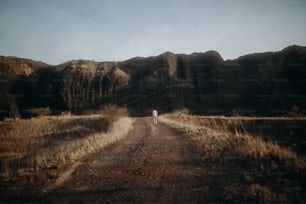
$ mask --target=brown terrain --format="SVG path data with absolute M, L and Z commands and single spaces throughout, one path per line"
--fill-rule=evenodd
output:
M 306 138 L 306 47 L 293 45 L 276 52 L 256 53 L 229 60 L 225 60 L 215 51 L 185 55 L 166 52 L 160 55 L 145 58 L 139 57 L 119 62 L 98 62 L 90 60 L 71 60 L 58 65 L 50 65 L 37 61 L 15 57 L 0 56 L 0 203 L 127 203 L 131 202 L 146 203 L 225 203 L 306 203 Z M 152 126 L 150 116 L 153 109 L 157 109 L 161 115 L 158 126 Z
M 163 124 L 157 126 L 153 126 L 150 118 L 140 118 L 136 120 L 135 127 L 124 140 L 100 152 L 93 154 L 82 159 L 79 165 L 72 173 L 67 181 L 42 198 L 50 202 L 66 201 L 71 202 L 84 200 L 85 201 L 93 202 L 97 201 L 107 203 L 119 202 L 122 203 L 134 202 L 141 203 L 153 203 L 151 202 L 163 203 L 196 202 L 205 201 L 205 194 L 208 195 L 209 191 L 207 184 L 202 175 L 207 174 L 207 169 L 201 167 L 201 154 L 194 143 L 175 129 Z
M 237 122 L 255 120 L 250 118 L 245 119 L 214 117 L 216 118 L 202 118 L 198 116 L 190 116 L 183 113 L 175 113 L 170 115 L 161 116 L 159 125 L 153 126 L 150 117 L 134 118 L 133 129 L 123 138 L 118 141 L 92 152 L 85 154 L 74 161 L 61 166 L 51 166 L 33 171 L 26 171 L 2 177 L 1 198 L 2 202 L 75 203 L 193 203 L 222 202 L 239 203 L 243 202 L 258 203 L 284 202 L 297 203 L 305 202 L 306 197 L 305 192 L 305 154 L 294 148 L 294 142 L 290 141 L 286 144 L 265 140 L 261 137 L 254 137 L 249 133 L 239 132 L 238 127 L 235 134 L 225 128 Z M 306 118 L 298 118 L 294 123 L 306 126 Z M 289 124 L 292 119 L 282 119 Z M 230 120 L 222 125 L 219 121 Z M 306 142 L 302 137 L 298 142 Z M 271 122 L 267 121 L 266 126 Z

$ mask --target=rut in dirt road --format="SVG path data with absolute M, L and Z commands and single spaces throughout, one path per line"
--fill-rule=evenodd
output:
M 197 202 L 205 200 L 205 193 L 207 189 L 201 175 L 204 173 L 205 169 L 201 168 L 197 165 L 200 155 L 197 151 L 196 145 L 184 135 L 176 130 L 162 123 L 152 126 L 150 118 L 140 118 L 135 121 L 134 128 L 125 139 L 100 152 L 88 156 L 82 160 L 80 164 L 71 175 L 70 179 L 44 197 L 43 200 L 52 202 L 56 201 L 79 202 L 85 201 L 108 202 L 164 202 L 178 203 L 181 202 Z

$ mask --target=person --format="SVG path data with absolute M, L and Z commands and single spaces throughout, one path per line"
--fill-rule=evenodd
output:
M 158 119 L 158 112 L 155 110 L 152 111 L 153 123 L 155 125 L 157 125 Z

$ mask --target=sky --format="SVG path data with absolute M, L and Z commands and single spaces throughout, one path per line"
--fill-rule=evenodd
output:
M 87 59 L 99 61 L 120 61 L 139 56 L 145 57 L 158 55 L 167 51 L 188 54 L 195 52 L 205 52 L 209 50 L 217 50 L 224 59 L 233 59 L 246 54 L 269 51 L 278 51 L 290 45 L 306 45 L 306 0 L 171 0 L 23 0 L 0 0 L 0 55 L 20 57 L 43 61 L 47 63 L 56 65 L 72 59 Z

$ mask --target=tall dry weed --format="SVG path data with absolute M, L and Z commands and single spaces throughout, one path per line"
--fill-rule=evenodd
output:
M 61 116 L 52 116 L 35 118 L 24 120 L 9 120 L 5 121 L 0 124 L 0 146 L 2 151 L 0 153 L 0 172 L 5 173 L 15 172 L 21 169 L 25 170 L 47 168 L 54 166 L 60 166 L 78 159 L 87 154 L 95 151 L 123 138 L 129 131 L 132 127 L 133 122 L 130 118 L 125 116 L 124 109 L 112 107 L 104 111 L 104 114 L 100 114 L 83 116 L 73 116 L 69 115 Z
M 234 164 L 234 171 L 236 175 L 228 182 L 226 177 L 220 185 L 224 186 L 223 191 L 223 195 L 231 201 L 235 201 L 234 198 L 240 199 L 244 198 L 246 202 L 257 203 L 300 203 L 305 197 L 304 189 L 305 183 L 303 176 L 306 168 L 305 156 L 302 152 L 298 154 L 295 149 L 289 147 L 278 143 L 277 136 L 272 138 L 268 135 L 256 134 L 262 130 L 260 129 L 254 133 L 248 132 L 250 128 L 256 128 L 256 121 L 260 121 L 260 124 L 268 124 L 270 130 L 275 130 L 272 128 L 280 128 L 279 124 L 283 125 L 289 124 L 298 127 L 305 122 L 305 118 L 259 118 L 245 117 L 201 116 L 194 116 L 178 112 L 171 114 L 160 116 L 160 121 L 164 122 L 181 130 L 201 147 L 202 150 L 201 155 L 207 163 L 205 163 L 205 167 L 210 165 L 220 167 L 221 171 L 231 171 Z M 235 189 L 235 185 L 240 187 Z M 278 124 L 276 127 L 272 125 Z M 234 178 L 238 178 L 236 182 Z M 297 130 L 304 130 L 302 128 Z
M 293 150 L 282 146 L 270 140 L 265 140 L 259 135 L 254 135 L 246 131 L 242 121 L 246 117 L 233 117 L 229 118 L 222 116 L 209 116 L 205 117 L 197 116 L 193 116 L 179 111 L 174 112 L 174 113 L 162 116 L 160 120 L 183 131 L 194 140 L 201 144 L 205 150 L 206 157 L 219 157 L 221 153 L 227 150 L 242 158 L 250 158 L 257 159 L 270 157 L 285 161 L 289 165 L 294 165 L 298 168 L 305 168 L 306 164 L 303 158 L 299 158 Z

